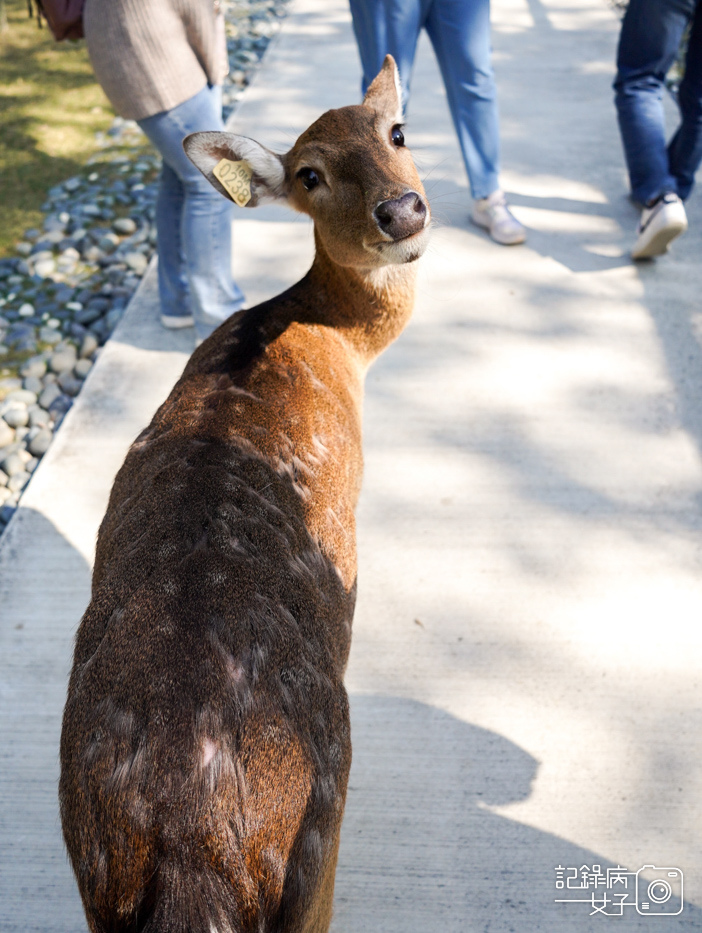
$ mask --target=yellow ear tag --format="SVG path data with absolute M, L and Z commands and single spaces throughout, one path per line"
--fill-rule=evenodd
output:
M 227 191 L 238 206 L 243 207 L 251 200 L 251 179 L 253 171 L 249 163 L 243 160 L 239 161 L 233 161 L 222 158 L 213 169 L 213 173 Z

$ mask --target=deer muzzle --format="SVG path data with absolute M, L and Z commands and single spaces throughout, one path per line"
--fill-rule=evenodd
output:
M 410 191 L 401 197 L 380 202 L 375 209 L 374 217 L 382 234 L 389 239 L 396 241 L 413 235 L 423 230 L 426 224 L 427 216 L 427 205 L 421 195 L 414 191 Z

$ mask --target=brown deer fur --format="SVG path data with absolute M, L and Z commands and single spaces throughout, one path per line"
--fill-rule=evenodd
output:
M 196 134 L 184 143 L 191 158 L 222 191 L 211 171 L 219 158 L 246 159 L 253 168 L 252 203 L 268 198 L 282 198 L 315 221 L 316 258 L 310 272 L 288 291 L 225 322 L 194 354 L 169 397 L 133 445 L 116 479 L 99 536 L 91 600 L 77 635 L 61 742 L 60 804 L 64 835 L 92 933 L 239 933 L 245 931 L 327 931 L 331 916 L 335 867 L 351 755 L 348 703 L 342 679 L 349 651 L 356 582 L 354 510 L 362 481 L 361 415 L 363 375 L 373 358 L 402 331 L 412 310 L 416 259 L 425 247 L 429 214 L 411 157 L 397 133 L 400 109 L 395 66 L 389 57 L 362 104 L 326 113 L 280 158 L 251 140 L 226 134 Z M 307 190 L 311 168 L 319 181 Z

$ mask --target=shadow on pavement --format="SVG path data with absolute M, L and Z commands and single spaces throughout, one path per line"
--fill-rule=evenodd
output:
M 556 891 L 556 866 L 579 871 L 599 864 L 603 876 L 617 865 L 604 856 L 498 814 L 491 809 L 527 799 L 539 762 L 507 739 L 421 702 L 393 697 L 355 695 L 351 697 L 353 758 L 337 877 L 334 933 L 368 930 L 409 933 L 432 931 L 591 931 L 595 923 L 608 924 L 601 915 L 593 920 L 591 903 L 555 903 L 556 898 L 591 900 L 592 891 Z M 679 917 L 640 916 L 636 911 L 632 877 L 628 878 L 630 906 L 622 908 L 623 916 L 608 918 L 617 928 L 652 933 L 663 923 L 668 931 L 699 930 L 702 911 L 688 902 Z M 641 865 L 624 866 L 635 873 Z M 601 906 L 603 887 L 596 892 Z M 641 853 L 651 861 L 656 853 Z
M 19 507 L 5 533 L 0 548 L 0 865 L 0 929 L 5 933 L 74 933 L 85 928 L 79 897 L 66 856 L 60 830 L 57 795 L 59 738 L 73 644 L 73 637 L 90 595 L 90 568 L 83 557 L 45 516 L 31 508 Z

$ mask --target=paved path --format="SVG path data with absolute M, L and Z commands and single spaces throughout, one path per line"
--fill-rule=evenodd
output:
M 625 179 L 609 89 L 618 22 L 603 0 L 494 0 L 494 44 L 502 113 L 504 184 L 530 235 L 527 247 L 500 249 L 467 222 L 469 197 L 430 47 L 421 45 L 407 135 L 425 175 L 439 229 L 423 265 L 416 314 L 405 335 L 370 371 L 366 408 L 366 476 L 359 516 L 359 599 L 348 679 L 353 715 L 354 761 L 339 865 L 334 933 L 433 933 L 437 931 L 589 931 L 604 921 L 585 903 L 555 904 L 554 898 L 591 895 L 555 889 L 555 868 L 677 866 L 685 872 L 685 911 L 663 922 L 625 907 L 624 929 L 688 931 L 702 924 L 700 656 L 702 652 L 702 346 L 702 197 L 690 200 L 691 229 L 668 258 L 637 268 L 626 257 L 637 215 L 625 198 Z M 0 548 L 0 930 L 83 931 L 85 922 L 61 845 L 56 804 L 57 742 L 73 633 L 87 601 L 94 539 L 114 473 L 129 443 L 168 390 L 185 362 L 192 337 L 158 328 L 152 275 L 131 307 L 34 480 Z M 236 118 L 236 128 L 282 150 L 321 110 L 357 99 L 358 66 L 344 0 L 300 0 Z M 310 259 L 309 225 L 278 209 L 236 215 L 234 267 L 251 300 L 266 297 L 294 280 Z

